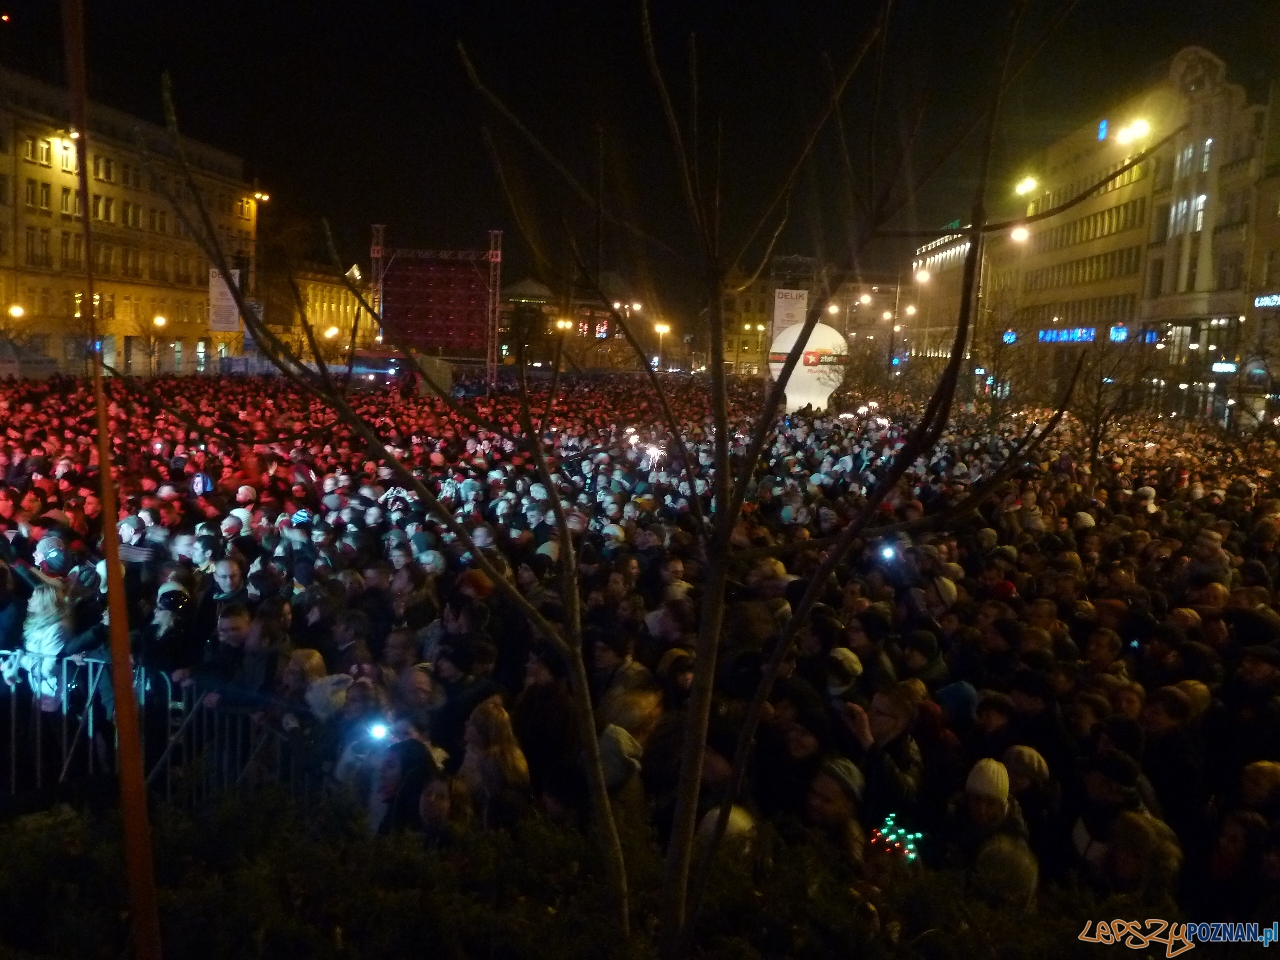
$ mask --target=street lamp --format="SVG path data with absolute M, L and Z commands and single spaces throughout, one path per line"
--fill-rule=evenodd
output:
M 887 310 L 882 313 L 882 319 L 887 321 L 892 319 L 893 315 L 892 311 Z
M 662 370 L 662 352 L 663 338 L 670 330 L 669 324 L 664 323 L 658 323 L 653 327 L 658 336 L 659 340 L 658 345 L 658 370 Z
M 835 315 L 839 313 L 839 307 L 835 302 L 829 304 L 827 308 L 827 312 L 832 315 Z
M 565 319 L 560 319 L 556 321 L 556 326 L 562 335 L 566 335 L 572 328 L 572 321 Z
M 931 278 L 930 272 L 926 269 L 921 268 L 916 274 L 916 280 L 920 283 L 928 283 Z
M 859 302 L 865 305 L 870 304 L 872 299 L 870 295 L 865 293 L 859 298 Z
M 905 313 L 909 316 L 913 316 L 917 311 L 915 305 L 908 305 L 905 309 Z
M 332 339 L 338 335 L 339 331 L 336 326 L 332 326 L 325 330 L 324 335 L 326 339 Z
M 15 304 L 10 306 L 8 312 L 11 317 L 15 319 L 21 318 L 25 313 L 24 309 L 21 305 Z
M 1020 226 L 1014 228 L 1010 234 L 1010 239 L 1017 243 L 1025 243 L 1029 238 L 1029 230 L 1025 227 Z
M 1026 195 L 1036 189 L 1038 183 L 1034 177 L 1028 176 L 1018 182 L 1015 188 L 1015 192 L 1020 196 Z
M 1123 128 L 1116 133 L 1116 140 L 1121 144 L 1127 144 L 1133 141 L 1147 136 L 1150 132 L 1150 125 L 1145 119 L 1137 119 L 1130 123 L 1129 126 Z
M 158 315 L 154 317 L 153 322 L 154 326 L 159 327 L 164 327 L 167 322 L 166 317 Z

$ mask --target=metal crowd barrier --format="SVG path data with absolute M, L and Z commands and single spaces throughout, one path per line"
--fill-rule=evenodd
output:
M 232 790 L 249 790 L 269 784 L 284 786 L 305 806 L 319 794 L 323 780 L 319 756 L 305 735 L 287 734 L 251 711 L 210 705 L 192 688 L 177 688 L 163 672 L 136 667 L 133 685 L 138 704 L 148 788 L 155 799 L 184 806 L 198 806 Z M 0 683 L 0 723 L 4 752 L 0 798 L 38 800 L 84 783 L 115 776 L 117 743 L 109 659 L 93 655 L 72 658 L 34 656 L 21 650 L 0 651 L 0 673 L 7 682 Z

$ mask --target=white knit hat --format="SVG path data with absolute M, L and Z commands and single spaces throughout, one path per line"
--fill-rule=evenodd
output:
M 991 758 L 983 758 L 974 765 L 967 778 L 965 788 L 966 793 L 989 797 L 1004 803 L 1008 801 L 1009 787 L 1009 779 L 1007 770 L 1003 764 Z

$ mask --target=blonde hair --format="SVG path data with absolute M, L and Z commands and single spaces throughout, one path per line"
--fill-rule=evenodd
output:
M 520 788 L 528 787 L 530 779 L 527 761 L 515 736 L 509 715 L 496 698 L 490 698 L 476 707 L 469 720 L 482 741 L 477 747 L 505 785 Z
M 28 620 L 54 620 L 61 619 L 65 612 L 65 605 L 62 595 L 58 589 L 49 585 L 39 585 L 34 591 L 28 602 L 26 614 Z

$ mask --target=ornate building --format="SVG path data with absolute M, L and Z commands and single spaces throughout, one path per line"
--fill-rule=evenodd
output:
M 83 216 L 91 218 L 97 315 L 106 363 L 124 374 L 163 371 L 197 372 L 217 368 L 216 357 L 240 352 L 243 335 L 230 330 L 209 329 L 209 265 L 165 196 L 174 195 L 193 214 L 193 201 L 162 129 L 105 106 L 89 106 L 89 197 L 80 195 L 75 145 L 80 132 L 70 129 L 67 91 L 0 68 L 0 325 L 8 338 L 58 362 L 62 370 L 82 371 L 88 347 L 88 306 L 84 301 Z M 245 182 L 240 159 L 200 143 L 184 139 L 184 147 L 223 248 L 252 294 L 254 288 L 256 222 L 260 196 Z

